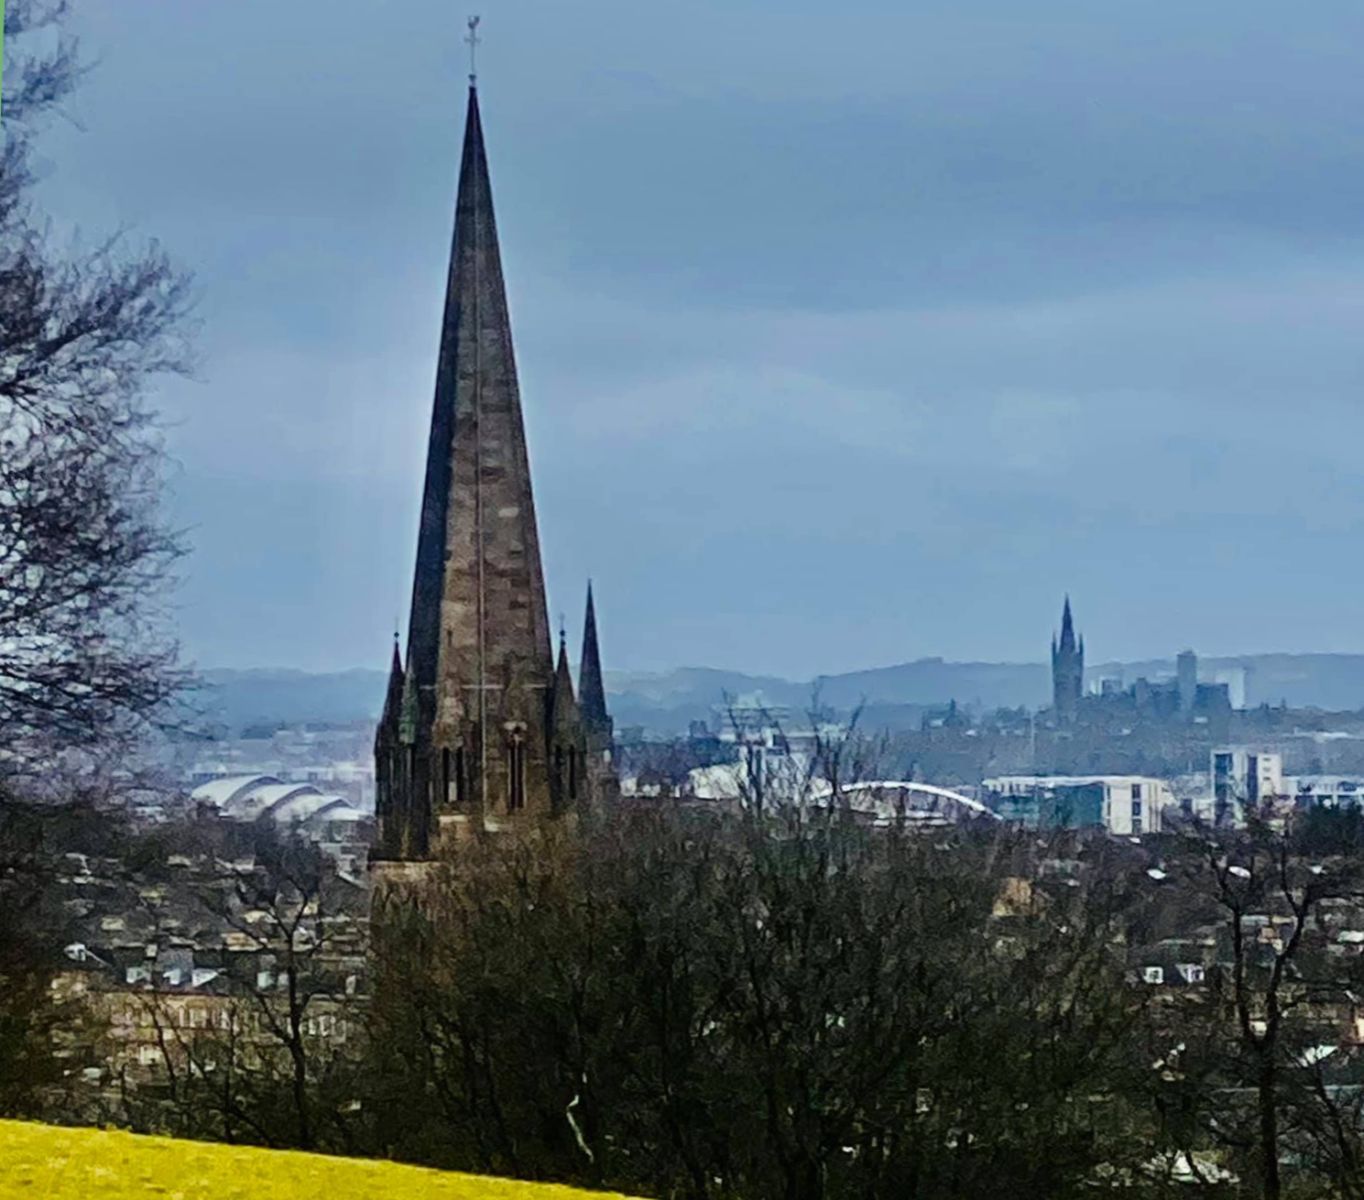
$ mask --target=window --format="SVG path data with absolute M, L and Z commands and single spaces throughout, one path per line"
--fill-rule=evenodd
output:
M 1178 965 L 1178 971 L 1187 984 L 1199 984 L 1204 982 L 1205 976 L 1205 969 L 1201 964 L 1186 963 Z
M 467 793 L 468 785 L 466 771 L 466 760 L 465 751 L 462 745 L 456 748 L 454 758 L 454 783 L 455 793 L 452 800 L 457 805 L 467 803 L 469 799 Z
M 1163 968 L 1159 966 L 1148 966 L 1143 968 L 1143 979 L 1145 983 L 1153 985 L 1161 985 L 1164 981 L 1164 975 Z
M 156 1064 L 161 1058 L 160 1050 L 155 1046 L 147 1045 L 143 1045 L 138 1047 L 138 1061 L 141 1066 L 151 1066 Z
M 570 800 L 577 800 L 578 778 L 578 752 L 574 749 L 570 749 L 568 753 L 568 795 Z
M 509 775 L 508 798 L 508 808 L 513 811 L 519 810 L 525 806 L 525 746 L 519 732 L 513 735 L 508 747 L 508 769 Z
M 304 1032 L 311 1036 L 332 1037 L 336 1030 L 336 1017 L 332 1014 L 321 1014 L 307 1017 L 304 1023 Z
M 1142 784 L 1138 783 L 1131 784 L 1131 797 L 1134 803 L 1134 809 L 1140 801 L 1142 797 Z

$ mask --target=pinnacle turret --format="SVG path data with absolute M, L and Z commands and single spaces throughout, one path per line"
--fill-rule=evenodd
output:
M 588 585 L 578 692 L 580 709 L 590 748 L 596 751 L 609 749 L 612 738 L 612 722 L 607 709 L 600 656 L 593 590 L 590 581 Z

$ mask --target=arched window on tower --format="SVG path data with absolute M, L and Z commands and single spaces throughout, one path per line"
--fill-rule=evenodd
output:
M 575 801 L 578 797 L 578 763 L 579 755 L 576 749 L 571 748 L 568 752 L 568 799 Z
M 469 797 L 469 785 L 466 770 L 466 758 L 464 746 L 460 744 L 454 751 L 454 768 L 453 791 L 451 802 L 457 806 L 462 806 L 468 803 Z

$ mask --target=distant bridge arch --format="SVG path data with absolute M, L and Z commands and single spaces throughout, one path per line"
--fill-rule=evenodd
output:
M 1000 820 L 999 816 L 981 802 L 953 790 L 917 781 L 860 781 L 839 786 L 838 799 L 854 812 L 870 816 L 878 823 L 889 823 L 902 820 L 912 824 L 946 825 L 973 819 Z M 814 784 L 811 797 L 816 803 L 827 803 L 833 794 L 833 787 L 827 783 Z

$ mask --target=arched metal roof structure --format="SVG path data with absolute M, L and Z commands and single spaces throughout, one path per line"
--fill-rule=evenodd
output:
M 221 811 L 255 789 L 263 786 L 280 784 L 280 780 L 274 776 L 263 774 L 247 774 L 216 779 L 204 783 L 194 789 L 190 797 L 195 802 L 210 805 Z
M 999 820 L 998 815 L 980 801 L 948 789 L 917 781 L 884 781 L 865 781 L 839 786 L 839 797 L 854 811 L 867 813 L 881 820 L 892 820 L 904 817 L 913 821 L 939 816 L 945 822 L 967 816 Z M 829 783 L 819 783 L 812 786 L 812 797 L 818 802 L 828 802 L 833 790 Z
M 211 781 L 201 785 L 191 793 L 191 800 L 211 806 L 225 819 L 248 822 L 268 819 L 279 825 L 299 825 L 311 827 L 334 822 L 358 822 L 365 817 L 346 797 L 322 792 L 312 784 L 284 782 L 270 775 L 243 775 Z

